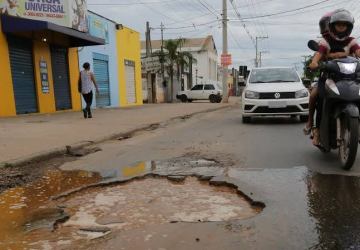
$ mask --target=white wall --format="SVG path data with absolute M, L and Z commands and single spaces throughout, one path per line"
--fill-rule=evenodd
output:
M 193 83 L 195 86 L 196 82 L 196 69 L 198 70 L 197 75 L 199 77 L 203 77 L 203 79 L 198 78 L 197 81 L 199 85 L 202 82 L 210 82 L 217 81 L 217 56 L 214 52 L 204 51 L 199 53 L 197 52 L 193 53 L 193 56 L 197 59 L 197 63 L 193 65 Z
M 116 28 L 114 23 L 106 19 L 99 16 L 98 18 L 104 22 L 108 24 L 109 39 L 109 43 L 104 45 L 83 47 L 78 49 L 79 53 L 79 67 L 81 71 L 83 63 L 88 62 L 91 64 L 91 70 L 94 70 L 93 65 L 93 53 L 96 53 L 108 56 L 109 58 L 109 67 L 110 101 L 110 107 L 119 107 L 119 85 L 118 68 L 116 41 Z M 94 91 L 93 107 L 96 107 L 96 97 L 95 99 L 96 92 Z M 82 98 L 82 102 L 83 108 L 86 104 Z

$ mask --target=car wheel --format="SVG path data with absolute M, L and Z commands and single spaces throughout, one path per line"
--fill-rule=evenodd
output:
M 308 120 L 308 115 L 302 115 L 300 116 L 300 120 L 303 124 L 303 122 L 307 122 Z
M 185 95 L 181 95 L 180 100 L 184 103 L 186 103 L 188 100 L 187 96 Z
M 244 117 L 243 115 L 242 120 L 242 121 L 245 125 L 246 124 L 251 122 L 251 117 Z
M 210 95 L 209 99 L 211 103 L 216 103 L 217 101 L 217 96 L 213 95 Z
M 223 98 L 219 97 L 218 96 L 217 103 L 221 103 L 222 99 Z

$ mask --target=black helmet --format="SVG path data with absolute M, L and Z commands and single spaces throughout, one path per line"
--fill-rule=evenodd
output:
M 354 26 L 355 20 L 353 16 L 352 16 L 350 12 L 344 9 L 339 9 L 335 11 L 331 15 L 329 27 L 330 33 L 336 40 L 342 41 L 348 38 L 352 32 Z M 335 27 L 336 23 L 345 23 L 347 26 L 347 30 L 343 32 L 340 33 L 336 31 Z
M 320 33 L 323 35 L 327 34 L 328 32 L 329 34 L 329 25 L 332 13 L 328 13 L 326 14 L 320 19 L 319 23 Z

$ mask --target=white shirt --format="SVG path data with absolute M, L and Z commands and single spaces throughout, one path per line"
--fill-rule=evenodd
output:
M 85 70 L 81 71 L 81 79 L 82 87 L 81 85 L 82 94 L 86 94 L 90 93 L 93 89 L 94 84 L 92 80 L 91 79 L 92 72 L 90 71 Z

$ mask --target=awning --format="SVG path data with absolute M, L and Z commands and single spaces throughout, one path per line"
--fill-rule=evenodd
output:
M 50 44 L 58 45 L 64 47 L 79 47 L 97 45 L 105 45 L 105 40 L 90 35 L 67 27 L 65 27 L 48 22 L 22 18 L 5 15 L 1 15 L 2 31 L 5 33 L 28 38 L 35 40 L 40 40 L 45 41 Z

